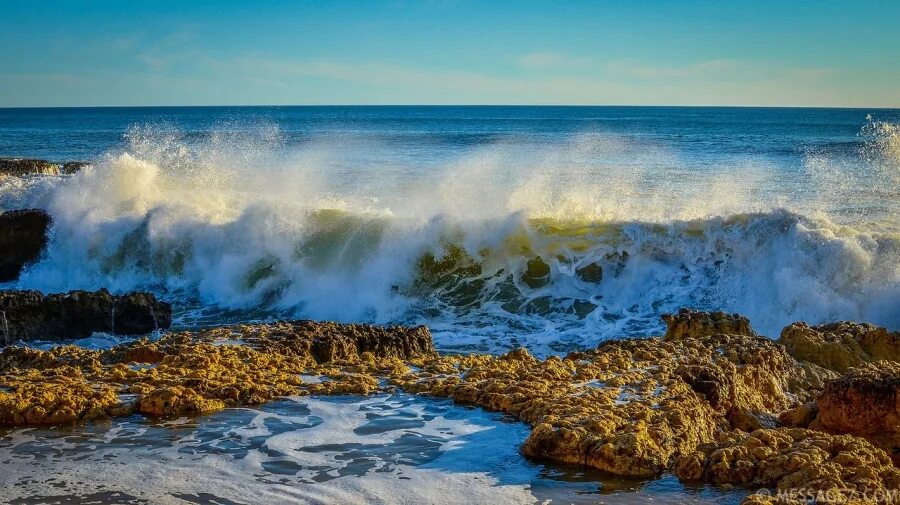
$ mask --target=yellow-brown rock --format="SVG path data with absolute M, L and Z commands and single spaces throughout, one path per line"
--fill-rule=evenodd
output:
M 717 443 L 699 446 L 697 451 L 680 458 L 674 465 L 674 474 L 684 480 L 700 480 L 717 484 L 756 488 L 761 487 L 776 490 L 820 490 L 835 493 L 848 490 L 868 491 L 897 489 L 900 484 L 900 469 L 895 468 L 887 454 L 862 438 L 846 435 L 832 435 L 813 430 L 784 428 L 758 430 L 748 434 L 735 432 Z
M 879 361 L 852 368 L 842 377 L 828 383 L 824 391 L 818 398 L 818 416 L 809 427 L 837 434 L 851 434 L 863 437 L 884 450 L 900 465 L 900 362 Z
M 695 338 L 717 334 L 756 336 L 755 332 L 753 331 L 747 318 L 738 314 L 729 314 L 722 312 L 704 312 L 683 308 L 674 314 L 665 314 L 661 317 L 667 326 L 665 339 L 670 341 L 681 340 L 685 338 Z
M 174 386 L 155 389 L 141 396 L 137 404 L 137 410 L 144 414 L 159 416 L 170 416 L 184 414 L 192 414 L 211 413 L 224 409 L 225 405 L 223 401 L 202 396 L 190 388 L 179 386 Z
M 849 322 L 840 322 L 816 326 L 811 326 L 801 322 L 791 324 L 783 329 L 779 341 L 794 357 L 841 373 L 852 367 L 879 360 L 900 361 L 900 332 L 890 332 L 885 328 L 872 325 Z

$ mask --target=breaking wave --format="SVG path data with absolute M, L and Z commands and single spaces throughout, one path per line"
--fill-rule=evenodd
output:
M 525 343 L 540 353 L 592 345 L 607 338 L 660 332 L 659 314 L 685 306 L 741 312 L 763 333 L 775 336 L 787 322 L 855 319 L 900 328 L 900 231 L 895 220 L 900 193 L 896 125 L 871 123 L 865 131 L 869 156 L 852 157 L 866 170 L 846 171 L 846 161 L 811 152 L 799 173 L 785 175 L 774 167 L 756 163 L 695 171 L 662 146 L 638 145 L 610 135 L 582 135 L 559 147 L 529 146 L 501 142 L 443 162 L 440 170 L 414 170 L 399 165 L 343 173 L 335 159 L 348 155 L 331 140 L 300 146 L 285 146 L 276 128 L 263 127 L 247 138 L 221 133 L 194 145 L 169 128 L 133 128 L 125 152 L 111 153 L 75 176 L 2 183 L 0 205 L 45 207 L 55 220 L 47 255 L 24 274 L 17 285 L 51 292 L 77 288 L 152 289 L 175 301 L 182 325 L 221 323 L 230 319 L 284 317 L 429 324 L 441 348 L 493 350 Z M 354 161 L 372 147 L 340 138 L 341 146 L 352 144 Z M 802 179 L 802 192 L 784 180 Z

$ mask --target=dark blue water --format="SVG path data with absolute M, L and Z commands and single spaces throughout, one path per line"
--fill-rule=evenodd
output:
M 399 107 L 389 106 L 313 107 L 157 107 L 0 109 L 0 156 L 39 157 L 57 161 L 88 160 L 125 146 L 124 132 L 135 125 L 168 124 L 180 129 L 187 137 L 204 137 L 212 131 L 241 131 L 252 134 L 259 125 L 275 124 L 284 135 L 286 143 L 300 143 L 328 135 L 361 136 L 394 143 L 412 151 L 425 148 L 462 149 L 513 137 L 540 142 L 588 131 L 599 131 L 669 144 L 676 149 L 698 157 L 699 161 L 737 155 L 751 155 L 791 159 L 797 164 L 808 150 L 851 151 L 861 145 L 860 131 L 870 114 L 877 121 L 900 122 L 900 110 L 888 109 L 677 107 L 536 107 L 482 106 L 460 107 L 433 106 Z

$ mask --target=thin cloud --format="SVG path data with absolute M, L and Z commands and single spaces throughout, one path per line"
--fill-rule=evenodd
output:
M 520 56 L 517 60 L 518 65 L 525 68 L 540 70 L 566 68 L 585 66 L 589 63 L 589 59 L 573 56 L 565 53 L 557 52 L 535 52 Z
M 654 65 L 640 64 L 631 60 L 626 60 L 614 62 L 608 65 L 608 69 L 614 73 L 651 80 L 660 79 L 683 78 L 698 77 L 735 71 L 741 67 L 741 61 L 732 59 L 715 59 L 682 65 Z

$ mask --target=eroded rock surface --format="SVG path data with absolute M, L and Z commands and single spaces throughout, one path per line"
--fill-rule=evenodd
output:
M 18 177 L 37 174 L 42 175 L 50 175 L 71 174 L 80 170 L 89 164 L 82 162 L 69 162 L 61 164 L 38 159 L 6 158 L 0 158 L 0 176 L 16 176 Z
M 43 211 L 35 209 L 27 209 L 4 212 L 0 213 L 0 282 L 5 282 L 17 279 L 25 266 L 37 260 L 46 246 L 47 242 L 47 235 L 51 222 L 50 216 Z
M 900 469 L 893 466 L 887 454 L 862 438 L 845 435 L 830 435 L 812 429 L 765 429 L 747 433 L 734 432 L 716 443 L 699 446 L 697 451 L 683 456 L 675 463 L 674 472 L 679 478 L 689 481 L 703 481 L 721 485 L 731 485 L 749 488 L 788 489 L 810 489 L 831 490 L 839 494 L 843 490 L 880 490 L 900 488 Z
M 534 427 L 521 449 L 525 455 L 590 466 L 619 476 L 652 477 L 669 470 L 684 480 L 750 488 L 801 488 L 840 492 L 853 489 L 888 490 L 900 487 L 900 474 L 883 447 L 897 438 L 878 439 L 874 433 L 896 433 L 897 363 L 877 363 L 850 370 L 845 376 L 794 357 L 780 343 L 753 335 L 746 320 L 737 316 L 683 312 L 671 320 L 675 329 L 664 339 L 607 341 L 594 350 L 538 360 L 522 348 L 503 355 L 437 355 L 426 328 L 395 328 L 302 321 L 224 327 L 194 332 L 170 332 L 154 342 L 142 340 L 101 352 L 63 345 L 48 351 L 9 347 L 0 354 L 0 424 L 58 424 L 134 412 L 157 416 L 200 414 L 231 406 L 257 404 L 282 395 L 351 393 L 366 394 L 398 387 L 411 392 L 434 395 L 509 413 Z M 761 497 L 750 497 L 747 503 L 766 503 Z
M 817 401 L 818 415 L 809 427 L 831 433 L 856 435 L 864 438 L 888 452 L 896 463 L 900 466 L 900 362 L 880 361 L 852 368 L 843 376 L 828 383 Z
M 105 332 L 124 335 L 133 335 L 149 333 L 155 330 L 168 328 L 171 323 L 171 309 L 170 304 L 156 300 L 152 294 L 137 292 L 120 295 L 113 295 L 104 289 L 95 292 L 83 291 L 45 295 L 37 291 L 0 291 L 0 344 L 23 340 L 46 340 L 84 338 L 95 332 Z
M 747 318 L 738 314 L 729 314 L 722 312 L 703 312 L 684 308 L 675 314 L 666 314 L 661 317 L 667 325 L 666 340 L 680 340 L 686 338 L 693 338 L 716 334 L 724 334 L 756 336 L 755 332 L 753 331 Z
M 885 328 L 863 323 L 841 322 L 815 326 L 800 322 L 789 325 L 783 329 L 779 341 L 795 357 L 842 373 L 851 367 L 878 360 L 900 361 L 900 332 L 890 332 Z

